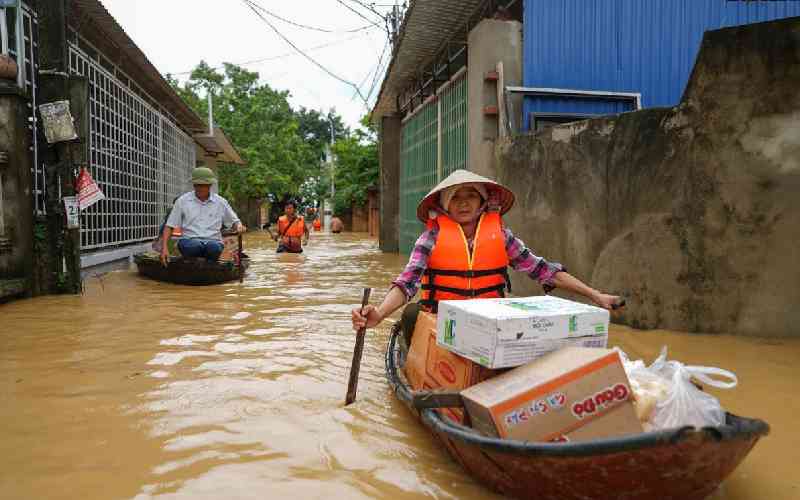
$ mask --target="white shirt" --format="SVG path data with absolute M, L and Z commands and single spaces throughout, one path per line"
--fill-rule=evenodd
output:
M 214 193 L 210 193 L 209 198 L 205 201 L 200 200 L 193 190 L 182 195 L 177 199 L 167 220 L 166 225 L 173 228 L 181 227 L 184 238 L 192 238 L 222 240 L 221 230 L 222 226 L 231 227 L 240 220 L 228 202 L 222 197 Z

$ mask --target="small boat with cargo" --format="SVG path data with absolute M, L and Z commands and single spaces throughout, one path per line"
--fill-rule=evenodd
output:
M 688 426 L 583 442 L 533 442 L 489 437 L 474 430 L 466 417 L 463 424 L 454 415 L 463 415 L 463 403 L 458 392 L 441 391 L 427 385 L 424 390 L 415 391 L 406 376 L 404 365 L 413 354 L 414 345 L 406 355 L 400 348 L 402 339 L 399 322 L 392 329 L 385 357 L 386 376 L 396 395 L 473 478 L 492 490 L 514 498 L 543 500 L 606 499 L 648 500 L 652 499 L 699 500 L 710 496 L 749 453 L 761 437 L 769 432 L 769 425 L 761 420 L 742 417 L 727 413 L 724 425 L 700 428 Z

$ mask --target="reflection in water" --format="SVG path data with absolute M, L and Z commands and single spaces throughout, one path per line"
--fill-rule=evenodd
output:
M 348 310 L 360 301 L 362 286 L 374 286 L 373 303 L 404 264 L 404 258 L 379 253 L 374 242 L 353 235 L 315 235 L 303 255 L 274 254 L 274 243 L 259 234 L 248 234 L 246 248 L 253 262 L 244 282 L 208 287 L 184 287 L 140 279 L 132 272 L 112 273 L 101 284 L 90 279 L 84 297 L 47 297 L 0 306 L 4 327 L 0 340 L 0 375 L 4 404 L 0 405 L 0 461 L 2 498 L 260 498 L 266 494 L 308 498 L 419 498 L 491 498 L 491 494 L 467 478 L 391 395 L 383 376 L 382 354 L 388 334 L 389 322 L 367 335 L 357 404 L 342 408 L 353 344 Z M 670 346 L 670 356 L 688 363 L 721 366 L 739 374 L 740 387 L 732 391 L 714 391 L 731 411 L 767 419 L 774 429 L 723 487 L 716 499 L 796 498 L 800 490 L 791 469 L 800 444 L 790 426 L 798 409 L 793 397 L 800 342 L 613 329 L 611 338 L 633 357 L 654 358 L 663 343 Z

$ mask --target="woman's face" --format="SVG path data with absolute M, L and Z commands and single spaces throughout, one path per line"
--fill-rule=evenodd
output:
M 460 224 L 464 224 L 472 222 L 478 217 L 480 208 L 483 202 L 483 200 L 479 192 L 472 187 L 461 187 L 452 198 L 447 208 L 448 212 L 453 219 Z

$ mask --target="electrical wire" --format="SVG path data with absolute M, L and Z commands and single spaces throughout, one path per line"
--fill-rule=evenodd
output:
M 389 38 L 385 42 L 384 48 L 382 53 L 380 57 L 374 73 L 370 88 L 367 94 L 367 100 L 370 99 L 375 89 L 380 75 L 382 71 L 382 64 L 388 48 L 389 46 Z
M 363 19 L 369 22 L 375 26 L 380 27 L 386 29 L 385 27 L 378 24 L 374 21 L 368 18 L 360 12 L 355 9 L 341 0 L 336 0 L 337 2 Z
M 376 10 L 374 8 L 372 5 L 368 5 L 363 2 L 360 0 L 347 0 L 359 5 L 363 8 L 366 9 L 379 17 L 383 20 L 385 21 L 387 17 Z
M 283 40 L 288 44 L 296 51 L 309 61 L 331 77 L 338 81 L 355 89 L 356 92 L 363 102 L 366 109 L 369 110 L 369 105 L 357 85 L 337 75 L 307 54 L 284 35 L 265 17 L 260 13 L 251 0 L 241 0 L 248 7 Z
M 276 60 L 298 55 L 296 51 L 286 53 L 237 63 L 231 63 L 237 66 L 245 66 L 269 61 Z M 304 50 L 308 52 L 334 46 L 356 39 L 362 38 L 370 32 L 366 32 L 357 35 L 310 47 Z M 192 74 L 193 70 L 171 73 L 167 73 L 173 76 L 179 76 Z M 224 69 L 224 65 L 213 67 L 210 69 L 217 70 Z M 375 29 L 371 25 L 369 29 Z
M 351 33 L 365 30 L 370 28 L 373 26 L 368 25 L 353 29 L 347 30 L 332 30 L 301 24 L 290 20 L 280 16 L 260 5 L 254 3 L 254 6 L 266 14 L 296 27 L 320 32 L 329 33 L 343 32 L 344 33 Z

